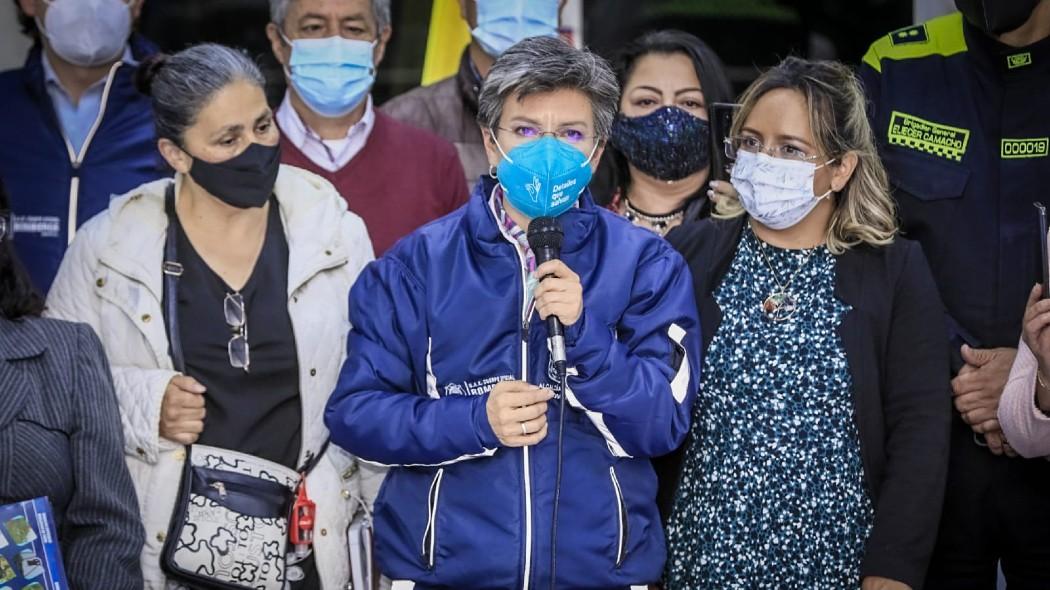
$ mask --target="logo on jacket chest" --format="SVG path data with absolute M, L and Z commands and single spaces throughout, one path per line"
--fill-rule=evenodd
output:
M 486 394 L 497 384 L 503 381 L 515 380 L 515 376 L 510 374 L 496 376 L 462 382 L 453 382 L 445 384 L 443 388 L 444 396 L 478 396 Z

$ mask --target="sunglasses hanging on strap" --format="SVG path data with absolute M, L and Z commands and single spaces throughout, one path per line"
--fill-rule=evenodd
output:
M 162 554 L 161 566 L 169 577 L 197 589 L 282 590 L 285 586 L 287 559 L 290 552 L 301 558 L 309 553 L 313 540 L 315 505 L 308 497 L 305 483 L 306 477 L 326 452 L 328 439 L 315 454 L 307 451 L 305 463 L 297 470 L 248 454 L 201 444 L 188 445 L 179 493 Z M 173 183 L 166 191 L 166 211 L 169 220 L 164 251 L 164 307 L 171 357 L 175 370 L 185 374 L 178 319 L 178 281 L 184 270 L 177 257 L 177 224 Z M 233 303 L 228 295 L 223 308 L 234 335 L 229 344 L 231 363 L 243 359 L 241 367 L 248 371 L 245 313 L 242 299 L 238 310 L 228 309 Z M 244 338 L 243 354 L 235 358 L 234 352 L 242 352 L 237 338 Z

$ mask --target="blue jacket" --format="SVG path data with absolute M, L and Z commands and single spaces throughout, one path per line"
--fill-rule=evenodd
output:
M 14 246 L 37 287 L 46 293 L 77 227 L 107 207 L 111 198 L 164 175 L 157 150 L 150 100 L 135 89 L 133 82 L 134 67 L 122 64 L 110 73 L 109 89 L 103 96 L 100 124 L 93 136 L 89 135 L 80 154 L 73 154 L 63 134 L 46 88 L 39 44 L 31 50 L 23 68 L 0 73 L 0 178 L 9 193 L 14 220 Z M 157 50 L 154 46 L 137 35 L 131 37 L 132 54 L 139 61 Z
M 348 356 L 325 415 L 333 441 L 364 460 L 393 465 L 375 504 L 375 532 L 380 569 L 391 578 L 415 580 L 418 588 L 549 588 L 551 533 L 557 450 L 558 397 L 549 404 L 550 435 L 530 448 L 502 448 L 486 419 L 487 393 L 497 381 L 518 379 L 560 391 L 552 376 L 545 325 L 525 301 L 524 264 L 515 246 L 503 232 L 487 200 L 493 184 L 486 179 L 463 208 L 416 231 L 364 271 L 351 291 Z M 569 373 L 558 541 L 557 588 L 618 588 L 658 581 L 665 559 L 665 542 L 656 503 L 656 479 L 649 458 L 674 450 L 687 432 L 699 374 L 700 330 L 689 271 L 679 254 L 660 238 L 595 205 L 586 193 L 577 208 L 560 217 L 565 234 L 561 260 L 582 276 L 584 313 L 566 332 Z

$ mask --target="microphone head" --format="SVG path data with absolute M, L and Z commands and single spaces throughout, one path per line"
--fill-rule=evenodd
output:
M 556 252 L 560 252 L 563 240 L 563 231 L 560 222 L 554 217 L 545 216 L 536 218 L 530 222 L 527 234 L 528 243 L 533 252 L 538 252 L 544 249 L 550 249 Z

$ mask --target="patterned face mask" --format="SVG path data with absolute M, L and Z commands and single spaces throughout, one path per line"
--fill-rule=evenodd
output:
M 627 117 L 620 113 L 614 121 L 610 141 L 612 145 L 621 151 L 629 162 L 640 171 L 659 180 L 668 181 L 680 180 L 703 169 L 709 162 L 710 139 L 708 122 L 677 107 L 663 107 L 641 117 Z
M 813 191 L 814 178 L 816 170 L 834 161 L 830 160 L 819 166 L 811 162 L 775 158 L 764 153 L 756 153 L 741 150 L 737 152 L 737 158 L 731 173 L 731 183 L 738 193 L 742 205 L 751 217 L 771 229 L 780 230 L 794 226 L 807 216 L 820 201 L 831 194 L 831 189 L 818 197 Z

